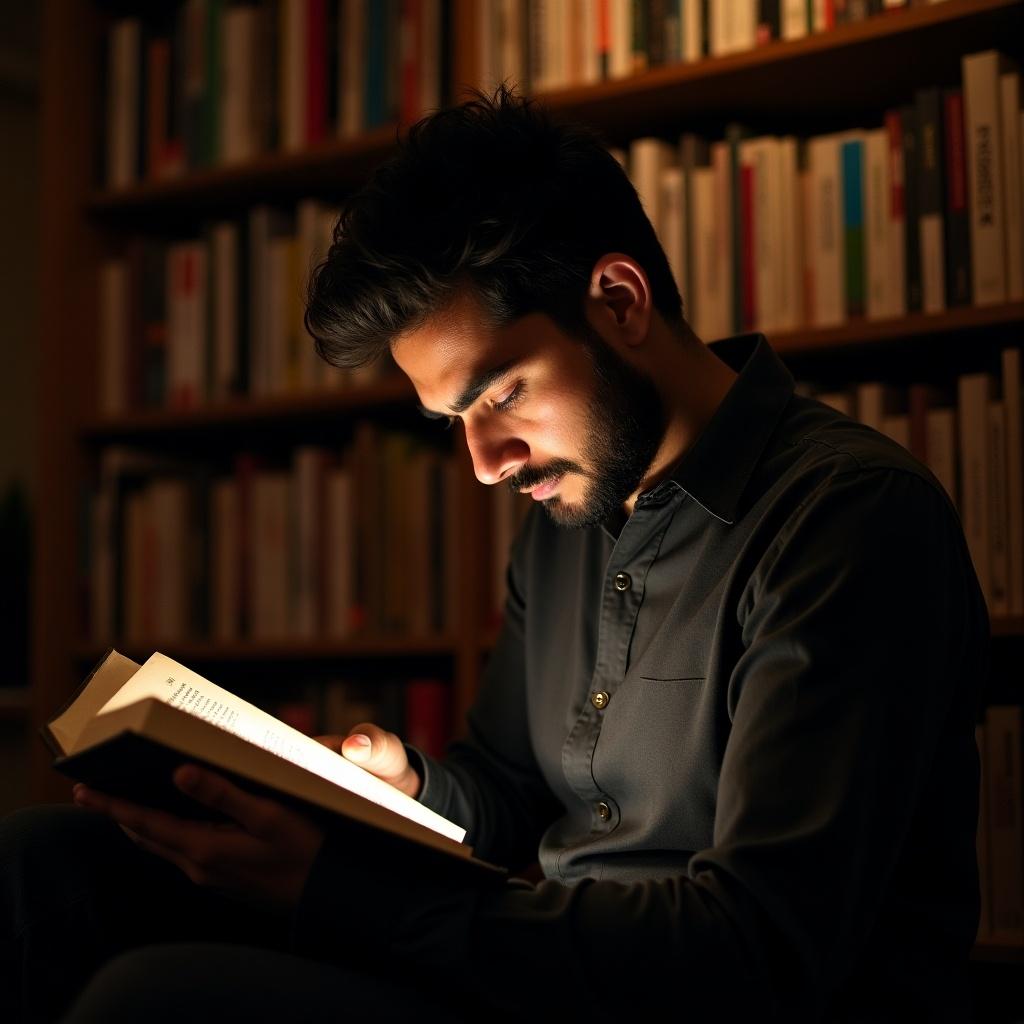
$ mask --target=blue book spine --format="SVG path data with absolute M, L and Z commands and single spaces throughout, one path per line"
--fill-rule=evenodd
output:
M 849 316 L 863 316 L 865 311 L 865 262 L 864 237 L 863 162 L 863 143 L 859 140 L 843 141 L 841 157 L 843 182 L 844 244 L 847 312 Z

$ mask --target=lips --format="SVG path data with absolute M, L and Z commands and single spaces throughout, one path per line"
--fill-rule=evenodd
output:
M 550 481 L 542 483 L 523 492 L 529 494 L 535 500 L 542 500 L 549 496 L 557 487 L 562 479 L 562 475 Z

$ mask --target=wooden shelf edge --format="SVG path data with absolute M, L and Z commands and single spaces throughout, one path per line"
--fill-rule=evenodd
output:
M 346 390 L 320 391 L 271 397 L 241 398 L 207 404 L 188 411 L 156 409 L 140 411 L 94 421 L 83 426 L 79 433 L 82 440 L 103 441 L 133 435 L 204 429 L 210 427 L 332 415 L 345 416 L 353 413 L 409 401 L 415 397 L 415 391 L 406 376 L 398 376 L 375 383 Z
M 819 351 L 832 351 L 847 347 L 874 345 L 903 339 L 989 327 L 1009 326 L 1024 321 L 1024 302 L 1012 302 L 998 305 L 958 307 L 938 313 L 915 313 L 904 317 L 876 321 L 859 318 L 837 327 L 807 329 L 791 332 L 766 334 L 773 348 L 781 354 L 806 354 Z
M 193 199 L 207 193 L 220 193 L 235 186 L 248 186 L 290 178 L 294 175 L 353 163 L 363 167 L 368 162 L 383 158 L 394 148 L 399 127 L 392 123 L 350 139 L 331 139 L 317 147 L 296 152 L 268 151 L 249 161 L 219 165 L 186 173 L 178 177 L 162 180 L 146 180 L 122 189 L 97 191 L 86 201 L 86 211 L 99 214 L 130 210 L 143 206 L 173 204 Z
M 180 641 L 158 641 L 147 643 L 120 641 L 111 644 L 116 650 L 136 660 L 145 659 L 156 650 L 182 662 L 201 661 L 310 660 L 360 658 L 390 658 L 453 656 L 457 645 L 456 639 L 448 635 L 418 637 L 375 635 L 334 640 L 289 641 L 240 641 L 228 643 Z M 93 664 L 100 659 L 105 648 L 95 644 L 82 643 L 77 646 L 76 661 Z
M 997 963 L 1024 964 L 1024 943 L 1003 943 L 990 940 L 977 940 L 971 952 L 971 959 L 975 961 Z

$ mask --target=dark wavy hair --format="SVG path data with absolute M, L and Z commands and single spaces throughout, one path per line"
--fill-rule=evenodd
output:
M 358 367 L 375 361 L 402 333 L 416 328 L 447 307 L 462 289 L 470 287 L 494 326 L 503 326 L 528 313 L 546 313 L 572 337 L 590 338 L 582 307 L 595 262 L 607 252 L 622 252 L 635 258 L 648 275 L 655 307 L 670 324 L 682 325 L 681 300 L 666 257 L 632 183 L 596 132 L 579 124 L 557 124 L 542 107 L 501 85 L 492 96 L 477 92 L 469 102 L 432 114 L 413 125 L 397 150 L 345 204 L 326 258 L 315 268 L 308 287 L 305 324 L 321 357 L 336 367 Z

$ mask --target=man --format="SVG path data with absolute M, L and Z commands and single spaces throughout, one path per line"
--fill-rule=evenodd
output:
M 329 743 L 464 827 L 479 856 L 517 869 L 539 859 L 545 880 L 486 886 L 452 878 L 410 876 L 401 863 L 371 861 L 295 813 L 186 766 L 175 780 L 200 801 L 223 809 L 239 824 L 229 830 L 180 820 L 79 789 L 76 798 L 129 828 L 138 844 L 197 884 L 188 899 L 231 897 L 217 906 L 230 946 L 167 945 L 126 953 L 101 970 L 75 1005 L 73 1017 L 173 1015 L 213 998 L 226 1006 L 242 990 L 269 1013 L 365 1012 L 447 1019 L 534 1015 L 591 1020 L 652 1008 L 692 1021 L 737 1019 L 739 1014 L 789 1021 L 968 1020 L 965 968 L 977 921 L 975 699 L 984 668 L 988 620 L 955 514 L 939 484 L 900 447 L 794 392 L 790 375 L 758 335 L 707 347 L 688 328 L 666 259 L 624 173 L 588 130 L 553 126 L 540 111 L 503 91 L 421 122 L 397 156 L 352 201 L 310 289 L 306 323 L 325 359 L 354 367 L 389 352 L 415 385 L 425 415 L 461 423 L 479 480 L 530 492 L 536 503 L 512 551 L 505 622 L 462 741 L 439 763 L 368 723 Z

